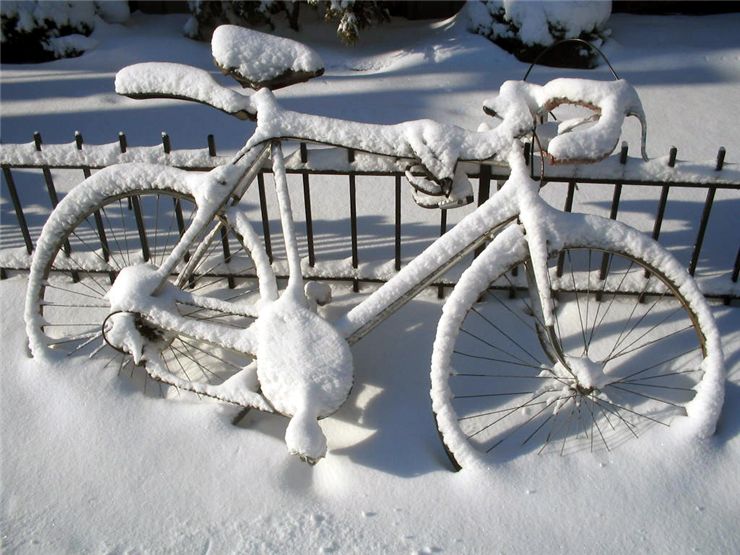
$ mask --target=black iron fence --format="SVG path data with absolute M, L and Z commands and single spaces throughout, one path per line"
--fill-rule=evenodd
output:
M 646 162 L 629 156 L 626 143 L 619 153 L 599 163 L 585 166 L 545 166 L 543 196 L 552 204 L 566 211 L 598 212 L 637 226 L 673 251 L 694 275 L 706 295 L 731 301 L 740 297 L 737 283 L 740 266 L 740 235 L 738 225 L 740 210 L 740 168 L 725 162 L 725 148 L 720 148 L 715 160 L 703 163 L 680 162 L 675 147 L 666 156 Z M 352 281 L 356 291 L 361 282 L 384 281 L 437 236 L 475 206 L 454 211 L 417 209 L 405 193 L 403 168 L 395 160 L 342 149 L 295 144 L 286 157 L 301 235 L 307 277 Z M 0 145 L 3 186 L 0 214 L 0 277 L 6 277 L 9 271 L 28 270 L 35 240 L 46 218 L 64 192 L 96 170 L 116 163 L 141 161 L 166 164 L 200 172 L 227 162 L 228 157 L 218 155 L 213 136 L 209 135 L 202 150 L 172 150 L 169 136 L 163 133 L 160 146 L 130 148 L 122 132 L 115 143 L 88 146 L 78 133 L 71 144 L 44 145 L 39 133 L 27 144 Z M 261 232 L 269 255 L 280 271 L 279 223 L 274 203 L 270 201 L 264 176 L 272 171 L 267 165 L 258 175 L 256 188 L 250 192 L 254 218 L 261 220 Z M 466 171 L 477 187 L 477 204 L 483 203 L 508 176 L 507 167 L 467 164 Z M 315 216 L 327 202 L 334 204 L 329 212 L 334 221 L 327 232 L 326 219 Z M 453 272 L 438 284 L 440 296 L 457 278 Z M 533 174 L 540 175 L 540 162 L 532 157 Z

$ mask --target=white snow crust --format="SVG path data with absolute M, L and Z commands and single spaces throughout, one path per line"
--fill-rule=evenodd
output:
M 143 395 L 107 361 L 28 359 L 22 317 L 26 278 L 0 280 L 0 334 L 4 371 L 0 373 L 2 491 L 0 506 L 3 550 L 13 553 L 147 552 L 233 552 L 490 553 L 628 552 L 633 553 L 740 553 L 737 519 L 740 402 L 737 363 L 740 346 L 740 317 L 736 307 L 712 303 L 728 364 L 727 398 L 715 435 L 708 441 L 687 441 L 683 434 L 657 430 L 608 452 L 552 456 L 525 455 L 490 468 L 474 467 L 451 473 L 430 413 L 428 365 L 440 307 L 434 290 L 415 300 L 352 348 L 356 381 L 347 403 L 320 423 L 332 455 L 312 468 L 285 453 L 286 419 L 252 410 L 237 428 L 231 424 L 237 408 L 183 394 L 167 401 Z M 166 58 L 211 69 L 209 47 L 180 37 L 184 16 L 147 16 L 135 12 L 128 27 L 93 34 L 100 46 L 81 57 L 37 66 L 2 67 L 2 142 L 23 143 L 38 128 L 46 143 L 38 155 L 30 142 L 21 155 L 43 159 L 80 128 L 87 141 L 78 154 L 73 143 L 58 156 L 78 163 L 104 147 L 110 160 L 149 156 L 141 161 L 167 161 L 161 147 L 132 147 L 122 156 L 116 143 L 99 147 L 125 129 L 131 145 L 155 144 L 165 128 L 193 162 L 208 164 L 204 133 L 216 132 L 220 153 L 236 152 L 252 128 L 201 106 L 167 101 L 135 102 L 112 94 L 111 77 L 124 64 Z M 644 171 L 678 181 L 688 172 L 697 183 L 737 173 L 734 154 L 740 122 L 737 110 L 716 109 L 737 104 L 740 79 L 736 41 L 737 16 L 672 17 L 614 14 L 610 22 L 615 33 L 604 49 L 618 72 L 636 86 L 651 123 L 650 164 L 631 157 L 623 167 L 615 156 L 591 166 L 556 166 L 547 169 L 565 175 L 642 175 Z M 309 24 L 300 35 L 326 59 L 328 78 L 280 91 L 280 102 L 297 111 L 384 123 L 427 118 L 477 129 L 481 103 L 506 80 L 521 78 L 526 67 L 458 24 L 396 21 L 382 28 L 365 30 L 362 50 L 341 50 Z M 314 209 L 325 228 L 314 231 L 335 250 L 309 269 L 317 274 L 334 265 L 353 277 L 348 248 L 336 238 L 346 233 L 346 177 L 313 185 Z M 384 276 L 394 272 L 386 262 L 391 243 L 378 243 L 373 232 L 386 232 L 391 224 L 361 204 L 368 198 L 374 208 L 392 208 L 392 189 L 374 180 L 357 178 L 360 219 L 360 267 Z M 672 187 L 662 236 L 685 264 L 695 232 L 687 223 L 702 211 L 705 192 Z M 736 193 L 718 191 L 703 253 L 725 253 L 731 266 L 736 252 L 727 243 L 735 232 Z M 403 264 L 439 231 L 439 212 L 418 210 L 404 190 L 403 219 L 413 230 L 403 236 Z M 643 188 L 625 187 L 619 217 L 650 232 L 644 216 L 654 214 L 657 200 Z M 580 185 L 574 208 L 603 213 L 611 200 L 612 187 Z M 14 170 L 22 198 L 37 199 L 39 210 L 49 203 L 43 186 Z M 334 285 L 334 302 L 321 310 L 333 318 L 358 299 L 349 286 Z M 309 153 L 309 164 L 340 163 L 349 166 L 344 151 Z M 541 191 L 552 204 L 562 208 L 564 189 L 553 184 Z M 715 173 L 713 159 L 720 144 L 728 147 L 726 169 Z M 74 176 L 57 180 L 61 196 L 79 180 L 80 170 L 65 170 Z M 676 169 L 668 168 L 665 155 L 672 144 L 680 150 Z M 537 68 L 539 83 L 562 75 L 559 70 Z M 34 238 L 45 216 L 28 212 Z M 632 146 L 639 135 L 629 124 L 622 130 Z M 284 259 L 276 258 L 274 269 L 285 273 Z M 296 214 L 304 208 L 295 194 Z M 682 160 L 708 160 L 695 166 Z M 382 264 L 365 249 L 381 254 Z M 274 234 L 277 213 L 270 211 Z

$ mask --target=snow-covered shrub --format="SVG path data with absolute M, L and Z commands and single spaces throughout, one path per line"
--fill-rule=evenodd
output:
M 266 27 L 273 29 L 280 18 L 284 17 L 291 29 L 299 30 L 298 19 L 302 2 L 290 0 L 263 0 L 259 1 L 223 0 L 212 1 L 192 0 L 188 2 L 191 15 L 184 29 L 186 35 L 197 40 L 210 40 L 214 30 L 219 25 L 228 23 L 250 27 Z M 350 0 L 308 0 L 306 5 L 318 10 L 327 22 L 337 22 L 337 34 L 344 43 L 353 44 L 358 40 L 359 31 L 367 26 L 390 20 L 387 11 L 376 1 Z
M 353 44 L 357 42 L 360 30 L 368 26 L 389 21 L 388 11 L 375 1 L 349 0 L 309 0 L 309 4 L 316 6 L 321 10 L 326 21 L 338 21 L 337 34 L 341 40 L 347 44 Z
M 89 37 L 95 26 L 96 12 L 108 22 L 121 23 L 129 17 L 128 3 L 124 1 L 79 1 L 3 0 L 0 4 L 0 58 L 3 63 L 34 63 L 52 60 L 57 58 L 78 56 L 96 45 L 96 41 Z
M 196 40 L 210 41 L 212 35 L 215 28 L 222 24 L 233 24 L 252 27 L 262 27 L 267 26 L 273 28 L 272 16 L 280 12 L 285 12 L 292 27 L 297 29 L 297 21 L 294 25 L 291 15 L 295 10 L 297 18 L 299 3 L 285 2 L 280 0 L 244 1 L 219 0 L 213 1 L 190 0 L 188 4 L 191 15 L 184 28 L 185 35 Z
M 570 38 L 581 38 L 599 47 L 609 33 L 606 23 L 611 13 L 611 2 L 602 0 L 586 1 L 475 0 L 467 2 L 466 9 L 470 30 L 486 37 L 514 55 L 521 61 L 531 62 L 547 47 L 559 40 Z M 541 60 L 544 64 L 565 67 L 594 67 L 597 60 L 592 50 L 581 46 L 565 45 Z

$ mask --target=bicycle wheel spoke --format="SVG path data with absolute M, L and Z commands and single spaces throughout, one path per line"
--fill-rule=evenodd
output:
M 580 303 L 575 277 L 572 260 L 571 259 L 571 254 L 570 250 L 566 250 L 570 271 L 572 281 L 573 289 L 576 301 L 576 304 L 584 348 L 584 350 L 587 344 L 586 335 Z
M 612 383 L 618 383 L 627 382 L 631 378 L 637 376 L 662 365 L 666 363 L 671 362 L 688 354 L 696 350 L 693 346 L 691 349 L 670 357 L 652 365 L 638 371 L 632 373 Z M 656 376 L 651 377 L 641 378 L 642 379 L 651 379 Z M 665 374 L 666 376 L 674 374 L 673 372 L 669 374 Z M 695 370 L 685 371 L 688 372 L 693 372 L 697 370 Z M 682 371 L 677 373 L 683 373 Z
M 216 374 L 212 371 L 196 357 L 193 353 L 190 345 L 180 339 L 180 341 L 183 345 L 184 351 L 178 349 L 173 346 L 170 347 L 172 350 L 178 352 L 184 357 L 192 361 L 200 371 L 207 383 L 210 383 L 211 379 L 217 380 L 217 385 L 219 385 L 225 381 L 224 378 Z
M 551 406 L 560 400 L 561 400 L 567 397 L 561 397 L 554 400 L 548 401 L 545 407 L 544 407 L 537 412 L 528 419 L 521 425 L 517 428 L 522 428 L 531 422 Z M 510 431 L 502 438 L 486 450 L 486 452 L 490 452 L 504 441 L 516 431 L 516 427 Z M 522 445 L 526 444 L 531 438 L 542 427 L 540 426 L 526 439 Z M 549 420 L 549 416 L 546 421 Z
M 608 305 L 603 314 L 600 320 L 596 324 L 596 317 L 594 320 L 594 324 L 592 327 L 588 343 L 590 345 L 594 337 L 596 328 L 601 326 L 604 320 L 610 312 L 620 290 L 633 265 L 633 261 L 630 261 L 630 265 L 623 274 L 619 283 L 614 290 Z M 611 275 L 611 266 L 615 256 L 609 256 L 605 276 L 602 280 L 603 284 L 600 293 L 597 297 L 601 297 L 606 292 L 606 288 L 608 281 L 608 276 Z M 599 303 L 599 308 L 602 304 L 604 303 Z
M 488 411 L 480 413 L 476 413 L 462 417 L 458 417 L 457 420 L 462 421 L 474 419 L 492 415 L 512 411 L 511 407 L 507 407 L 507 408 Z M 527 407 L 537 406 L 547 402 L 548 401 L 540 401 L 536 403 L 530 403 L 525 406 Z M 522 407 L 517 407 L 518 409 Z
M 115 246 L 114 250 L 109 249 L 108 254 L 111 260 L 115 261 L 118 271 L 130 264 L 128 249 L 124 250 L 118 240 L 118 235 L 107 211 L 104 207 L 100 212 L 102 213 L 108 228 L 108 233 L 113 239 Z M 121 261 L 117 262 L 113 253 L 117 253 L 120 257 Z M 102 242 L 102 237 L 98 236 L 98 239 Z
M 593 407 L 587 405 L 590 398 L 586 398 L 584 401 L 590 413 L 593 425 L 595 426 L 598 433 L 607 451 L 611 451 L 609 447 L 594 414 Z M 593 441 L 594 435 L 592 426 L 591 443 L 591 449 L 593 452 Z M 593 401 L 591 401 L 591 402 L 593 406 Z
M 197 366 L 201 373 L 204 380 L 209 381 L 209 372 L 215 379 L 221 379 L 211 371 L 202 365 L 197 365 Z M 182 344 L 183 348 L 193 360 L 196 358 L 191 352 L 191 350 L 188 345 L 184 343 L 181 339 L 178 338 L 178 341 Z
M 570 413 L 567 421 L 567 425 L 564 434 L 560 452 L 560 456 L 563 456 L 566 443 L 568 438 L 576 407 L 574 402 Z
M 479 430 L 473 434 L 468 436 L 468 438 L 472 438 L 486 430 L 509 416 L 519 410 L 526 407 L 531 406 L 532 401 L 542 396 L 545 392 L 543 391 L 538 394 L 534 394 L 531 398 L 524 403 L 520 405 L 514 407 L 508 410 L 501 416 Z
M 553 416 L 551 413 L 521 444 L 523 446 L 527 444 L 532 437 L 534 437 L 537 433 L 541 429 L 548 423 Z M 544 410 L 550 407 L 546 407 L 542 410 Z
M 545 326 L 541 319 L 537 315 L 532 306 L 525 301 L 525 300 L 521 298 L 517 298 L 517 302 L 521 304 L 524 308 L 525 313 L 530 314 L 537 324 L 538 324 L 544 328 Z M 511 280 L 506 274 L 501 275 L 509 284 L 512 289 L 516 288 L 515 284 Z
M 621 333 L 617 341 L 607 357 L 607 359 L 613 355 L 615 350 L 617 350 L 621 345 L 633 332 L 657 304 L 660 299 L 659 297 L 649 308 L 635 323 L 623 338 Z M 675 314 L 680 308 L 679 307 L 667 315 L 659 322 L 654 325 L 635 340 L 624 348 L 628 348 L 641 339 L 650 333 L 665 322 L 669 318 Z M 638 305 L 639 300 L 636 300 L 630 318 L 634 312 L 635 309 Z
M 126 256 L 127 265 L 130 266 L 131 264 L 130 251 L 128 243 L 128 232 L 126 224 L 126 219 L 123 210 L 123 206 L 122 201 L 120 198 L 118 201 L 119 209 L 121 217 L 121 223 L 123 227 L 123 238 L 125 246 L 125 250 Z
M 227 360 L 217 356 L 202 349 L 193 344 L 186 341 L 181 338 L 179 338 L 181 342 L 202 353 L 215 359 L 220 361 L 234 369 L 238 371 L 242 371 L 242 367 L 239 366 Z
M 482 338 L 462 328 L 461 327 L 460 331 L 473 338 L 490 347 L 496 351 L 500 352 L 512 358 L 522 364 L 526 364 L 523 360 L 509 352 L 501 348 L 496 346 Z
M 489 297 L 495 300 L 507 311 L 511 314 L 520 322 L 531 331 L 536 331 L 533 325 L 523 319 L 520 314 L 519 314 L 508 306 L 505 302 L 498 298 L 498 296 L 493 293 Z M 531 310 L 531 308 L 528 309 Z
M 639 346 L 633 349 L 627 351 L 623 351 L 612 356 L 608 359 L 602 362 L 605 364 L 623 356 L 630 354 L 645 348 L 667 338 L 686 331 L 690 329 L 693 329 L 693 325 L 689 325 L 684 328 L 679 329 L 672 332 L 663 336 L 650 341 Z M 642 339 L 647 333 L 637 339 Z M 633 342 L 630 346 L 635 343 Z
M 102 336 L 102 332 L 98 332 L 66 354 L 67 358 L 73 354 L 78 352 L 83 349 L 89 345 L 94 341 Z
M 69 336 L 59 340 L 55 341 L 51 341 L 47 343 L 50 346 L 55 346 L 87 339 L 101 332 L 95 331 L 88 331 L 73 336 Z
M 618 405 L 609 401 L 605 399 L 600 399 L 600 401 L 619 409 L 642 418 L 656 423 L 664 426 L 668 427 L 670 426 L 666 423 L 641 413 L 628 408 L 623 405 Z
M 106 266 L 110 266 L 110 261 L 108 261 L 102 256 L 85 241 L 78 233 L 73 231 L 71 234 L 71 236 L 75 237 L 81 244 L 89 250 L 86 252 L 91 254 L 97 258 Z M 116 269 L 119 270 L 123 267 L 116 263 Z M 80 265 L 78 265 L 78 270 L 84 271 L 84 268 Z M 70 255 L 69 260 L 72 260 L 72 255 Z M 92 228 L 88 221 L 88 225 Z
M 610 412 L 620 420 L 634 436 L 635 438 L 639 437 L 634 428 L 619 412 L 620 407 L 609 402 L 604 400 L 600 400 L 594 396 L 594 401 L 600 408 L 605 409 Z M 614 407 L 614 409 L 610 408 L 609 404 Z
M 634 384 L 638 385 L 642 382 L 649 380 L 657 379 L 672 376 L 682 375 L 699 372 L 699 370 L 686 370 L 680 371 L 670 372 L 662 374 L 658 374 L 651 376 L 635 379 L 637 380 L 622 380 L 612 383 L 619 383 Z
M 538 359 L 527 350 L 517 341 L 495 324 L 478 311 L 475 307 L 471 307 L 471 310 L 487 323 L 490 326 L 497 331 L 506 338 L 521 351 L 532 359 L 536 364 L 543 364 Z
M 472 377 L 495 378 L 500 378 L 504 379 L 508 378 L 517 379 L 553 379 L 548 376 L 542 376 L 534 375 L 536 376 L 513 375 L 492 374 L 478 373 L 457 373 L 452 375 L 455 377 Z
M 542 370 L 542 365 L 534 365 L 526 363 L 512 361 L 479 355 L 475 355 L 468 353 L 456 350 L 452 353 L 459 355 L 480 360 L 485 360 L 493 362 L 499 362 L 512 365 L 517 366 Z
M 638 392 L 623 386 L 618 386 L 610 384 L 605 387 L 611 387 L 637 396 L 656 401 L 661 403 L 679 408 L 683 408 L 682 405 L 675 403 L 662 399 L 642 393 Z
M 647 387 L 647 388 L 662 389 L 680 391 L 694 392 L 693 388 L 680 387 L 676 386 L 669 386 L 654 384 L 650 384 L 635 382 L 622 382 L 632 386 Z

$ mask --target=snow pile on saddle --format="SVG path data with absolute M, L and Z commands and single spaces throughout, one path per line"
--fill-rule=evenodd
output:
M 303 81 L 322 74 L 324 70 L 323 62 L 316 52 L 299 42 L 247 29 L 233 25 L 223 25 L 215 29 L 212 40 L 212 53 L 214 60 L 224 73 L 232 74 L 242 85 L 257 89 L 265 87 L 273 89 Z
M 137 64 L 125 67 L 116 74 L 115 89 L 117 93 L 134 98 L 169 97 L 195 101 L 207 104 L 243 119 L 253 117 L 254 112 L 249 98 L 218 84 L 207 71 L 182 64 L 162 62 L 150 62 Z

